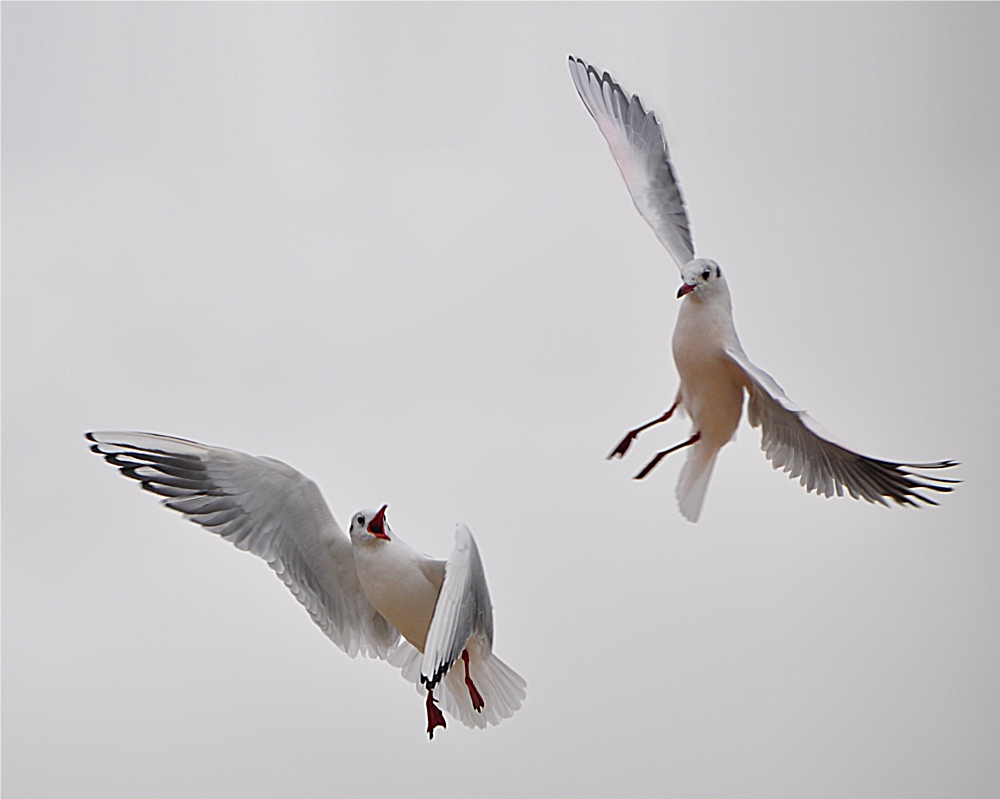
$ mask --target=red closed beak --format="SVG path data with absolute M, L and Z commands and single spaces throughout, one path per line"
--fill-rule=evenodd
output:
M 679 289 L 676 296 L 679 299 L 694 290 L 696 286 L 689 284 L 685 282 Z
M 371 520 L 366 528 L 369 533 L 378 538 L 390 540 L 386 532 L 388 528 L 384 516 L 388 505 L 383 505 L 382 507 Z

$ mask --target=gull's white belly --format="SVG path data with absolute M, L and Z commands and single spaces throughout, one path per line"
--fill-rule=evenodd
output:
M 741 370 L 725 353 L 721 339 L 709 314 L 699 313 L 699 309 L 682 308 L 673 336 L 673 353 L 676 367 L 681 379 L 680 394 L 682 404 L 705 442 L 720 447 L 731 440 L 740 420 L 743 401 L 743 380 Z
M 429 579 L 419 565 L 419 554 L 397 541 L 379 542 L 355 548 L 356 567 L 363 591 L 373 607 L 393 625 L 414 647 L 423 652 L 440 587 Z

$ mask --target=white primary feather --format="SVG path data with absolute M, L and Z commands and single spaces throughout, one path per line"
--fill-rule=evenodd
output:
M 493 724 L 511 716 L 520 706 L 525 696 L 526 682 L 492 652 L 493 630 L 492 607 L 484 570 L 475 539 L 466 525 L 460 524 L 456 527 L 454 548 L 445 566 L 445 576 L 435 609 L 421 663 L 421 681 L 430 687 L 439 683 L 447 689 L 441 694 L 446 711 L 470 726 Z M 480 713 L 474 710 L 464 683 L 464 666 L 458 662 L 464 648 L 468 652 L 470 677 L 483 697 L 485 704 Z
M 427 637 L 421 669 L 421 680 L 432 689 L 441 675 L 450 669 L 462 654 L 470 638 L 475 637 L 482 655 L 490 655 L 493 634 L 492 608 L 483 568 L 475 541 L 467 526 L 458 524 L 455 534 L 455 546 L 445 566 L 445 576 L 435 607 Z
M 606 139 L 635 205 L 680 269 L 694 257 L 694 247 L 682 195 L 669 160 L 667 144 L 655 113 L 645 111 L 639 98 L 634 94 L 630 101 L 625 93 L 606 71 L 601 77 L 594 68 L 582 60 L 569 56 L 569 68 L 578 93 Z
M 389 657 L 389 662 L 399 667 L 403 676 L 417 685 L 418 692 L 432 690 L 446 712 L 471 727 L 483 728 L 509 717 L 520 707 L 525 695 L 526 682 L 492 652 L 493 627 L 491 602 L 482 563 L 474 537 L 466 525 L 458 524 L 455 533 L 455 545 L 443 568 L 444 574 L 433 608 L 428 608 L 422 625 L 403 634 L 407 637 Z M 391 602 L 400 590 L 432 572 L 436 576 L 441 563 L 409 547 L 392 531 L 389 540 L 366 539 L 352 523 L 352 533 L 362 585 L 377 608 Z M 483 709 L 476 711 L 466 684 L 463 652 L 467 652 L 469 675 L 484 701 Z

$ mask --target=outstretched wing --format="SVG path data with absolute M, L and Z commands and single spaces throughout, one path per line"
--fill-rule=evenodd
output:
M 481 651 L 487 654 L 491 651 L 493 633 L 491 604 L 483 567 L 474 538 L 466 525 L 460 523 L 456 528 L 454 548 L 445 566 L 445 576 L 435 607 L 428 633 L 421 662 L 421 682 L 432 690 L 462 654 L 470 639 L 475 636 Z
M 94 450 L 128 477 L 140 482 L 143 488 L 166 498 L 161 503 L 239 547 L 263 558 L 308 612 L 313 620 L 336 645 L 353 658 L 357 653 L 385 659 L 399 639 L 399 633 L 367 602 L 357 575 L 351 543 L 336 522 L 315 483 L 280 461 L 157 434 L 130 432 L 95 432 L 86 434 Z
M 727 354 L 741 367 L 747 378 L 749 423 L 762 429 L 761 447 L 775 469 L 780 469 L 799 481 L 806 490 L 825 496 L 843 496 L 845 488 L 853 498 L 886 505 L 888 498 L 901 505 L 917 506 L 916 500 L 929 504 L 939 504 L 917 491 L 951 492 L 958 481 L 908 471 L 942 469 L 957 465 L 951 461 L 922 464 L 898 463 L 875 459 L 858 453 L 834 441 L 815 420 L 791 401 L 773 378 L 750 362 L 737 341 L 727 347 Z
M 605 71 L 602 78 L 595 69 L 580 59 L 569 56 L 569 69 L 578 93 L 606 139 L 637 208 L 681 270 L 694 256 L 694 247 L 682 195 L 669 160 L 668 148 L 655 112 L 646 112 L 636 94 L 629 100 L 618 83 Z

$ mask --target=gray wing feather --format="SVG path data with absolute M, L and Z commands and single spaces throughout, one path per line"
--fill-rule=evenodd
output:
M 583 60 L 569 56 L 569 68 L 577 91 L 608 143 L 635 205 L 680 269 L 694 257 L 694 247 L 682 195 L 669 160 L 668 147 L 654 112 L 646 112 L 636 94 L 630 99 L 606 71 L 602 76 Z
M 421 682 L 432 690 L 461 655 L 471 637 L 476 636 L 482 652 L 487 653 L 491 651 L 493 633 L 492 608 L 484 571 L 475 541 L 467 526 L 458 524 L 455 535 L 455 545 L 445 567 L 445 577 L 437 601 L 429 630 L 421 663 Z
M 890 462 L 862 455 L 837 442 L 810 416 L 791 401 L 773 378 L 750 362 L 737 342 L 727 348 L 727 353 L 747 375 L 748 419 L 752 427 L 761 427 L 761 446 L 774 468 L 786 472 L 808 491 L 824 496 L 843 496 L 845 489 L 853 498 L 886 505 L 889 499 L 901 505 L 917 506 L 916 500 L 928 504 L 938 504 L 917 490 L 949 492 L 957 481 L 908 471 L 941 469 L 957 465 L 953 461 L 919 464 Z
M 164 497 L 162 503 L 231 543 L 264 559 L 307 611 L 312 619 L 337 646 L 352 657 L 359 653 L 385 659 L 400 635 L 371 605 L 363 593 L 357 574 L 350 540 L 339 527 L 315 483 L 280 461 L 157 434 L 126 432 L 94 432 L 85 435 L 93 443 L 91 449 L 145 489 Z

